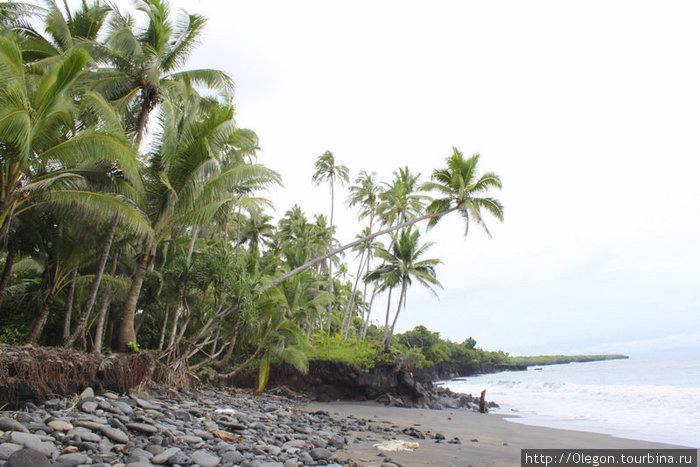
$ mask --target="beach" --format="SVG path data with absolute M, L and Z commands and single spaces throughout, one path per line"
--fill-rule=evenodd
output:
M 493 414 L 482 414 L 466 410 L 437 410 L 389 407 L 374 403 L 344 402 L 318 403 L 314 402 L 303 407 L 310 411 L 326 411 L 333 417 L 354 417 L 372 420 L 374 424 L 396 430 L 413 427 L 424 433 L 441 433 L 445 439 L 438 444 L 434 439 L 419 439 L 401 435 L 399 439 L 419 442 L 419 448 L 411 452 L 389 452 L 383 453 L 373 445 L 385 440 L 382 433 L 369 432 L 353 433 L 343 451 L 343 455 L 363 465 L 380 465 L 388 460 L 405 467 L 414 466 L 520 466 L 520 450 L 545 448 L 560 449 L 587 448 L 609 449 L 618 448 L 638 449 L 649 448 L 677 448 L 681 446 L 618 438 L 601 434 L 524 425 L 507 421 L 503 415 Z M 455 437 L 459 438 L 461 444 L 448 444 Z M 363 439 L 356 441 L 357 436 Z

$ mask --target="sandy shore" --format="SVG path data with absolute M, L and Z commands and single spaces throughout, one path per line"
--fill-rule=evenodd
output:
M 385 457 L 378 456 L 381 452 L 372 445 L 385 440 L 382 433 L 355 433 L 348 438 L 349 444 L 343 451 L 346 456 L 365 465 L 381 465 L 388 458 L 405 467 L 414 466 L 520 466 L 520 449 L 551 448 L 569 449 L 578 448 L 664 448 L 681 447 L 664 444 L 617 438 L 608 435 L 531 426 L 506 421 L 502 415 L 484 414 L 460 410 L 430 410 L 387 407 L 374 403 L 334 402 L 330 403 L 310 403 L 306 408 L 313 411 L 320 410 L 326 411 L 332 416 L 351 416 L 372 420 L 380 427 L 395 425 L 400 429 L 414 427 L 423 432 L 431 431 L 443 434 L 447 440 L 437 444 L 433 439 L 418 440 L 404 435 L 400 439 L 419 442 L 420 447 L 412 452 L 387 452 Z M 463 444 L 447 444 L 447 442 L 457 436 Z M 354 441 L 359 436 L 362 440 Z

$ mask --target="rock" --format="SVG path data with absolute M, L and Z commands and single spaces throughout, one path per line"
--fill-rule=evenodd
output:
M 88 463 L 89 458 L 87 455 L 80 453 L 74 453 L 72 454 L 68 454 L 60 455 L 56 460 L 56 467 L 75 467 L 76 465 Z
M 50 467 L 50 463 L 46 456 L 40 452 L 29 448 L 24 448 L 13 453 L 8 459 L 7 467 Z
M 78 438 L 83 441 L 90 442 L 95 442 L 100 443 L 101 437 L 88 429 L 83 427 L 77 427 L 67 434 L 72 435 L 77 439 Z
M 0 430 L 5 431 L 12 431 L 28 433 L 29 431 L 25 426 L 18 422 L 8 417 L 0 417 Z
M 298 467 L 299 463 L 296 459 L 289 459 L 285 461 L 283 465 L 285 467 Z
M 158 433 L 158 429 L 154 426 L 149 424 L 143 423 L 126 423 L 125 426 L 130 429 L 144 433 L 149 434 L 153 434 Z
M 292 440 L 283 444 L 282 449 L 285 450 L 289 449 L 290 447 L 299 449 L 307 447 L 309 443 L 303 440 Z
M 134 396 L 131 396 L 138 406 L 145 409 L 155 410 L 159 410 L 161 408 L 160 407 L 144 399 L 138 398 Z
M 150 459 L 151 463 L 156 464 L 164 464 L 169 461 L 170 458 L 181 451 L 180 448 L 174 447 L 166 449 L 163 453 L 155 455 Z
M 328 449 L 322 448 L 313 448 L 309 453 L 309 454 L 313 460 L 327 460 L 333 455 Z
M 61 420 L 53 420 L 47 423 L 47 425 L 53 429 L 59 431 L 69 431 L 73 429 L 73 425 L 68 422 Z
M 43 407 L 47 410 L 63 410 L 67 408 L 67 404 L 64 400 L 56 398 L 57 399 L 52 399 L 45 402 Z
M 13 453 L 22 449 L 23 447 L 22 445 L 13 443 L 2 443 L 0 446 L 0 460 L 7 460 Z
M 152 467 L 152 464 L 149 462 L 129 462 L 131 463 L 127 463 L 125 467 Z
M 200 437 L 184 435 L 185 436 L 180 436 L 178 437 L 178 441 L 189 444 L 198 444 L 203 443 L 203 441 Z
M 221 454 L 221 460 L 222 464 L 234 464 L 234 465 L 242 463 L 245 458 L 241 453 L 235 450 L 227 451 Z
M 87 413 L 93 413 L 97 410 L 98 404 L 92 400 L 86 400 L 88 401 L 84 401 L 81 405 L 81 410 L 82 410 Z
M 102 433 L 111 440 L 120 443 L 128 443 L 129 439 L 128 435 L 122 431 L 118 429 L 109 427 L 104 427 L 100 429 Z
M 167 463 L 171 465 L 188 465 L 192 463 L 192 461 L 187 455 L 182 452 L 177 452 L 172 456 L 168 459 Z
M 47 457 L 55 458 L 58 454 L 58 451 L 52 443 L 42 441 L 40 437 L 34 434 L 15 432 L 11 432 L 10 437 L 10 441 L 14 443 L 23 445 L 25 447 L 39 452 Z
M 133 409 L 130 405 L 125 402 L 121 400 L 117 400 L 112 403 L 113 406 L 118 408 L 120 410 L 125 414 L 128 415 L 132 413 Z
M 191 458 L 193 462 L 200 465 L 200 467 L 214 467 L 219 465 L 221 458 L 211 454 L 204 450 L 197 450 L 191 454 Z
M 80 401 L 85 401 L 92 400 L 96 397 L 95 396 L 93 389 L 89 387 L 87 387 L 80 395 L 79 397 Z
M 330 440 L 330 445 L 337 448 L 342 448 L 346 445 L 345 439 L 341 436 L 337 435 L 333 435 Z

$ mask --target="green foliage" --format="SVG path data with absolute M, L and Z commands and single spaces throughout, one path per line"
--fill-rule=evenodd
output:
M 16 346 L 22 344 L 24 336 L 23 332 L 16 328 L 6 327 L 0 328 L 0 344 L 4 344 Z
M 135 342 L 131 341 L 127 343 L 127 347 L 129 351 L 134 352 L 139 352 L 140 350 L 139 346 Z
M 601 355 L 552 355 L 524 356 L 510 357 L 509 360 L 511 364 L 527 365 L 531 366 L 536 365 L 565 364 L 575 362 L 587 362 L 629 358 L 628 356 L 620 354 L 603 354 Z
M 395 343 L 394 350 L 402 354 L 404 361 L 414 366 L 428 367 L 444 361 L 451 361 L 468 364 L 472 363 L 509 364 L 510 360 L 508 354 L 501 351 L 486 351 L 476 347 L 476 341 L 470 337 L 461 343 L 457 343 L 440 338 L 439 333 L 430 331 L 424 325 L 419 325 L 412 330 L 395 336 Z
M 316 335 L 312 341 L 311 347 L 307 352 L 308 360 L 335 361 L 340 362 L 360 368 L 364 371 L 368 371 L 375 367 L 377 360 L 377 354 L 380 347 L 379 342 L 371 342 L 359 340 L 355 338 L 344 340 L 337 334 L 330 337 L 326 335 Z

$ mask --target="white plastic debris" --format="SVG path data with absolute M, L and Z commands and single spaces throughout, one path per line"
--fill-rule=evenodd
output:
M 419 443 L 415 442 L 411 442 L 402 440 L 391 440 L 380 443 L 372 445 L 382 451 L 394 452 L 399 451 L 413 451 L 419 447 Z
M 229 415 L 233 415 L 237 413 L 234 409 L 230 408 L 221 408 L 215 410 L 215 413 L 225 414 Z

